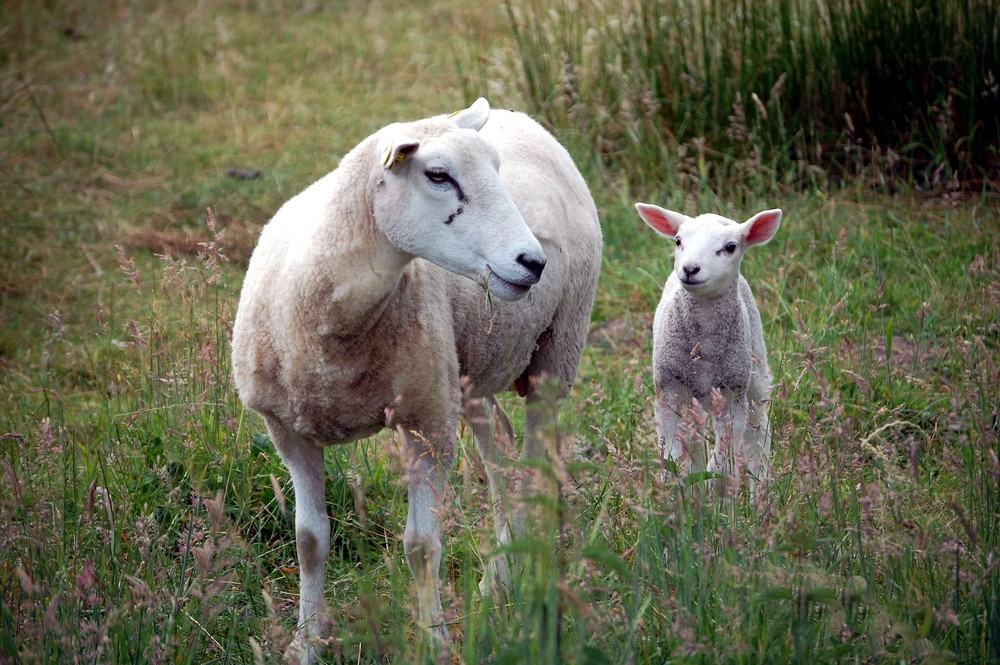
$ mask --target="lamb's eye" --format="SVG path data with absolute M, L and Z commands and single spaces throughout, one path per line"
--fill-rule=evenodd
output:
M 737 243 L 730 241 L 725 245 L 724 249 L 728 254 L 732 255 L 736 251 L 737 247 Z
M 676 246 L 679 247 L 681 246 L 681 239 L 678 237 L 676 237 L 675 240 Z
M 447 171 L 440 169 L 433 169 L 425 171 L 425 174 L 428 180 L 432 183 L 438 185 L 442 185 L 451 181 L 451 178 Z

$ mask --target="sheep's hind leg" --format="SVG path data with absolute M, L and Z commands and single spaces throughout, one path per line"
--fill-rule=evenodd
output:
M 553 317 L 550 329 L 540 336 L 532 360 L 522 374 L 526 389 L 524 438 L 519 460 L 535 462 L 545 460 L 560 465 L 560 433 L 558 425 L 559 401 L 568 397 L 577 375 L 579 363 L 588 333 L 589 316 L 580 316 L 579 310 L 571 307 L 567 311 L 560 309 Z M 538 470 L 524 467 L 517 474 L 514 484 L 517 504 L 512 519 L 512 529 L 515 536 L 526 537 L 529 518 L 526 501 L 537 495 L 556 496 L 558 492 L 540 486 Z M 573 283 L 575 298 L 590 299 L 598 274 L 597 266 L 584 268 Z
M 440 595 L 440 565 L 442 557 L 441 529 L 439 513 L 446 485 L 446 473 L 451 460 L 438 459 L 436 455 L 426 452 L 427 447 L 418 435 L 400 429 L 404 433 L 407 455 L 408 513 L 403 541 L 406 560 L 416 583 L 420 624 L 430 631 L 432 638 L 440 648 L 450 648 L 450 638 L 444 618 Z
M 536 463 L 545 462 L 556 467 L 560 462 L 561 433 L 558 426 L 558 403 L 566 394 L 568 385 L 565 380 L 543 371 L 539 373 L 525 373 L 529 377 L 525 405 L 525 425 L 524 438 L 519 458 L 521 462 L 529 462 L 515 469 L 514 476 L 515 503 L 511 523 L 513 535 L 518 539 L 538 534 L 545 517 L 542 507 L 543 503 L 535 501 L 536 497 L 558 497 L 559 487 L 550 485 L 549 477 L 540 470 Z
M 292 479 L 295 501 L 295 520 L 297 553 L 300 571 L 299 629 L 286 654 L 286 660 L 305 665 L 316 661 L 315 641 L 326 637 L 327 628 L 320 624 L 325 618 L 324 586 L 326 561 L 330 550 L 330 525 L 325 503 L 325 485 L 323 448 L 307 441 L 273 420 L 267 419 L 267 426 L 274 444 Z
M 752 498 L 756 499 L 766 486 L 769 474 L 769 463 L 771 443 L 771 434 L 766 400 L 759 402 L 751 402 L 749 412 L 746 436 L 747 471 L 750 478 L 749 482 Z
M 482 400 L 482 411 L 471 413 L 468 420 L 486 472 L 497 543 L 501 547 L 511 542 L 511 531 L 508 504 L 512 495 L 509 480 L 509 463 L 514 457 L 515 448 L 513 428 L 508 417 L 493 395 Z M 511 583 L 510 567 L 506 555 L 493 555 L 487 563 L 479 588 L 481 595 L 485 596 L 510 589 Z

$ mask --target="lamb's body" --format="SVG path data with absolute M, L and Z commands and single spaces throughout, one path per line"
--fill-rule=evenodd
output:
M 699 298 L 684 290 L 676 273 L 668 279 L 654 319 L 654 347 L 653 362 L 656 384 L 666 390 L 674 390 L 707 404 L 713 388 L 727 387 L 737 395 L 756 393 L 758 399 L 766 399 L 770 392 L 771 375 L 766 360 L 766 351 L 762 335 L 762 323 L 749 285 L 741 274 L 734 288 L 713 299 Z
M 748 282 L 739 272 L 741 257 L 750 246 L 767 242 L 776 233 L 782 212 L 767 210 L 742 225 L 711 214 L 694 219 L 647 204 L 637 205 L 643 219 L 661 234 L 675 239 L 678 247 L 675 268 L 666 282 L 654 320 L 653 366 L 655 394 L 655 422 L 664 457 L 678 463 L 681 469 L 706 470 L 731 476 L 736 460 L 745 464 L 753 484 L 764 479 L 770 442 L 767 406 L 771 390 L 771 375 L 767 361 L 761 318 Z M 706 464 L 706 450 L 697 436 L 678 436 L 678 425 L 683 409 L 693 402 L 714 411 L 713 428 L 716 442 Z
M 233 332 L 233 362 L 237 389 L 246 405 L 263 414 L 277 449 L 291 472 L 297 499 L 296 527 L 302 579 L 301 618 L 309 636 L 317 633 L 314 616 L 322 606 L 323 566 L 328 552 L 329 530 L 323 497 L 322 446 L 358 440 L 386 427 L 396 428 L 407 441 L 410 511 L 404 538 L 408 561 L 417 581 L 422 621 L 446 642 L 437 585 L 440 548 L 437 502 L 453 459 L 462 377 L 471 380 L 471 396 L 488 398 L 518 382 L 530 402 L 538 398 L 530 378 L 545 374 L 557 378 L 564 396 L 574 381 L 587 330 L 600 262 L 600 224 L 588 190 L 566 151 L 534 121 L 519 113 L 476 109 L 481 102 L 462 113 L 480 120 L 436 118 L 384 128 L 351 151 L 336 169 L 283 206 L 262 233 L 248 271 Z M 491 494 L 495 497 L 498 536 L 509 536 L 501 490 L 490 466 Z M 484 460 L 497 462 L 488 425 L 471 422 Z M 540 455 L 530 409 L 522 456 Z M 399 179 L 411 178 L 410 188 L 428 190 L 414 200 L 409 190 L 394 194 Z M 437 162 L 448 165 L 447 180 L 436 180 Z M 311 658 L 311 648 L 302 648 L 303 660 Z M 387 191 L 403 202 L 385 201 Z

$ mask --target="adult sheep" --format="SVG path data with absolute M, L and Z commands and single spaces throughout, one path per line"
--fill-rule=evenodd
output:
M 489 416 L 510 427 L 494 395 L 516 385 L 528 402 L 522 458 L 544 454 L 539 440 L 538 377 L 552 377 L 564 397 L 574 381 L 585 340 L 599 272 L 602 241 L 597 212 L 586 185 L 567 152 L 550 134 L 523 113 L 492 109 L 484 98 L 461 112 L 384 127 L 349 152 L 336 169 L 287 202 L 264 228 L 248 269 L 233 330 L 232 348 L 235 383 L 244 404 L 262 414 L 268 431 L 291 476 L 296 500 L 295 520 L 300 576 L 300 625 L 294 646 L 304 663 L 314 659 L 313 637 L 318 635 L 330 531 L 324 496 L 324 446 L 358 440 L 387 427 L 399 432 L 407 455 L 408 513 L 403 540 L 407 563 L 416 581 L 420 621 L 442 646 L 449 642 L 440 600 L 441 529 L 437 511 L 454 458 L 457 418 L 464 412 L 487 468 L 498 538 L 508 540 L 511 526 L 502 502 L 505 481 L 494 472 L 501 457 L 491 435 Z M 480 417 L 467 417 L 477 403 Z M 504 577 L 502 565 L 491 573 Z

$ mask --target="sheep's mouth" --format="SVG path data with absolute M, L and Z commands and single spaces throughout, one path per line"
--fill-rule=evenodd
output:
M 700 281 L 689 279 L 681 278 L 681 284 L 686 288 L 695 288 L 705 284 L 705 280 Z
M 508 280 L 500 276 L 494 271 L 491 268 L 488 273 L 487 286 L 491 294 L 502 300 L 511 301 L 519 300 L 525 297 L 537 280 L 524 280 L 514 281 Z

